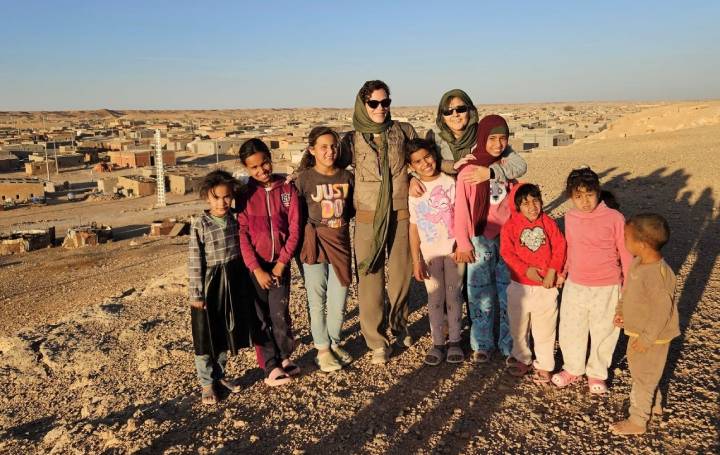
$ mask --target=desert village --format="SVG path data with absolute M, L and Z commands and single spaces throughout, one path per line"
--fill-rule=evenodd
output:
M 720 205 L 718 197 L 720 101 L 671 103 L 572 103 L 478 106 L 481 115 L 499 112 L 511 121 L 511 145 L 528 161 L 526 180 L 540 183 L 547 213 L 559 219 L 571 203 L 561 196 L 569 169 L 588 164 L 599 173 L 604 187 L 617 193 L 624 214 L 659 210 L 671 224 L 672 239 L 663 253 L 678 277 L 677 297 L 683 335 L 673 342 L 668 362 L 666 414 L 652 423 L 647 434 L 633 441 L 608 434 L 607 423 L 624 415 L 631 385 L 623 341 L 618 344 L 611 368 L 612 393 L 600 398 L 590 396 L 582 386 L 560 391 L 508 376 L 500 357 L 483 366 L 468 361 L 451 368 L 423 366 L 423 353 L 429 345 L 425 287 L 413 281 L 410 292 L 410 329 L 418 341 L 381 369 L 371 366 L 359 327 L 357 291 L 351 287 L 345 324 L 347 349 L 358 359 L 349 368 L 326 376 L 314 366 L 305 288 L 294 267 L 289 309 L 297 335 L 296 357 L 304 373 L 292 386 L 269 391 L 250 349 L 230 359 L 228 369 L 243 382 L 242 393 L 223 397 L 216 408 L 203 407 L 195 386 L 187 293 L 187 222 L 206 206 L 194 190 L 199 177 L 218 166 L 243 175 L 235 153 L 246 138 L 260 137 L 271 147 L 276 172 L 289 172 L 298 164 L 310 128 L 323 123 L 343 132 L 352 129 L 350 109 L 275 109 L 271 110 L 0 112 L 0 321 L 0 448 L 0 453 L 218 453 L 366 453 L 371 454 L 552 453 L 717 453 L 720 304 Z M 392 107 L 393 118 L 411 122 L 421 135 L 435 124 L 434 107 Z M 165 175 L 159 198 L 157 174 Z
M 135 198 L 155 195 L 158 188 L 156 160 L 162 156 L 165 190 L 171 194 L 185 195 L 194 191 L 201 178 L 212 168 L 220 166 L 243 173 L 235 158 L 240 145 L 250 137 L 259 137 L 271 148 L 277 172 L 289 172 L 299 163 L 311 128 L 318 125 L 329 125 L 341 133 L 351 130 L 351 111 L 332 109 L 297 110 L 274 109 L 262 111 L 218 111 L 169 113 L 104 111 L 78 112 L 66 117 L 59 113 L 0 113 L 0 208 L 8 211 L 21 206 L 54 205 L 85 200 L 114 200 L 127 197 Z M 485 106 L 480 112 L 501 112 L 510 122 L 512 133 L 510 144 L 517 151 L 562 147 L 607 129 L 609 123 L 625 114 L 637 112 L 641 106 L 632 103 Z M 0 233 L 0 254 L 45 247 L 55 243 L 55 235 L 65 236 L 65 232 L 50 226 L 4 224 L 4 229 Z M 434 108 L 395 108 L 395 119 L 412 123 L 421 135 L 435 125 Z M 90 220 L 88 224 L 67 227 L 67 232 L 74 240 L 66 242 L 66 246 L 97 243 L 113 236 L 97 234 L 112 228 L 95 224 Z M 168 230 L 168 221 L 159 220 L 150 228 L 157 232 Z M 160 131 L 161 156 L 157 153 L 156 131 Z

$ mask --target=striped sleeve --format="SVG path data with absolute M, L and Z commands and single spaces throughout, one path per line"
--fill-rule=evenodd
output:
M 188 257 L 188 278 L 189 282 L 188 287 L 190 300 L 195 301 L 199 300 L 204 301 L 204 274 L 206 266 L 205 258 L 203 229 L 202 219 L 199 217 L 193 220 L 190 235 Z

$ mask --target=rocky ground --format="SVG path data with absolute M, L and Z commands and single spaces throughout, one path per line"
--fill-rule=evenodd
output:
M 291 311 L 299 342 L 296 358 L 306 373 L 286 388 L 267 389 L 250 350 L 230 360 L 229 369 L 246 387 L 241 393 L 224 396 L 217 407 L 201 406 L 193 365 L 184 267 L 186 239 L 134 238 L 76 251 L 49 250 L 0 259 L 0 395 L 0 452 L 9 454 L 44 453 L 515 453 L 579 452 L 584 453 L 717 453 L 720 449 L 718 370 L 720 366 L 720 231 L 717 177 L 720 173 L 720 127 L 704 127 L 591 142 L 560 149 L 525 154 L 530 170 L 525 180 L 542 183 L 548 210 L 560 217 L 568 203 L 559 195 L 567 172 L 581 164 L 590 164 L 616 194 L 626 215 L 652 209 L 668 216 L 674 233 L 665 255 L 679 276 L 678 297 L 683 335 L 674 341 L 662 385 L 667 397 L 666 414 L 652 421 L 647 434 L 633 439 L 614 436 L 607 431 L 608 422 L 625 417 L 630 383 L 622 337 L 613 362 L 610 394 L 603 397 L 591 397 L 583 385 L 560 391 L 508 376 L 499 357 L 483 367 L 468 361 L 459 365 L 423 366 L 422 357 L 430 344 L 422 285 L 414 284 L 411 290 L 411 333 L 419 340 L 413 347 L 395 354 L 387 367 L 371 366 L 359 330 L 357 303 L 353 292 L 348 309 L 346 347 L 357 359 L 349 368 L 331 375 L 321 374 L 314 366 L 304 292 L 300 279 L 293 280 Z

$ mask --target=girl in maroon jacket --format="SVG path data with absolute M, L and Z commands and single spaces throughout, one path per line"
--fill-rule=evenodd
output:
M 558 279 L 566 258 L 566 242 L 555 221 L 542 211 L 542 201 L 540 189 L 533 184 L 522 184 L 515 186 L 510 196 L 511 216 L 501 229 L 500 252 L 510 271 L 511 281 L 507 290 L 509 322 L 513 345 L 508 364 L 511 375 L 520 376 L 526 374 L 531 367 L 535 368 L 534 382 L 549 383 L 551 373 L 554 369 L 554 349 L 557 320 L 557 288 L 563 281 Z M 529 342 L 530 331 L 533 336 L 535 359 L 533 363 Z
M 258 360 L 266 373 L 266 384 L 273 386 L 288 383 L 291 376 L 300 375 L 300 368 L 289 359 L 294 347 L 288 304 L 290 295 L 290 262 L 298 245 L 300 236 L 300 211 L 297 191 L 292 184 L 286 183 L 285 179 L 273 174 L 270 151 L 260 139 L 253 138 L 242 144 L 238 156 L 251 177 L 238 205 L 238 219 L 241 251 L 243 259 L 251 273 L 256 292 L 256 309 L 261 322 L 261 335 L 270 339 L 270 343 L 258 342 Z

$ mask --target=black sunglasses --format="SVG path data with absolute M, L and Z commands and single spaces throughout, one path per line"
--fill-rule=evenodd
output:
M 457 112 L 458 114 L 462 114 L 468 112 L 470 108 L 466 105 L 462 105 L 453 108 L 449 108 L 442 111 L 443 116 L 449 116 L 453 114 L 453 112 Z
M 374 109 L 381 105 L 384 109 L 389 107 L 391 103 L 391 99 L 390 98 L 386 98 L 380 101 L 376 100 L 369 100 L 365 103 L 371 108 Z

